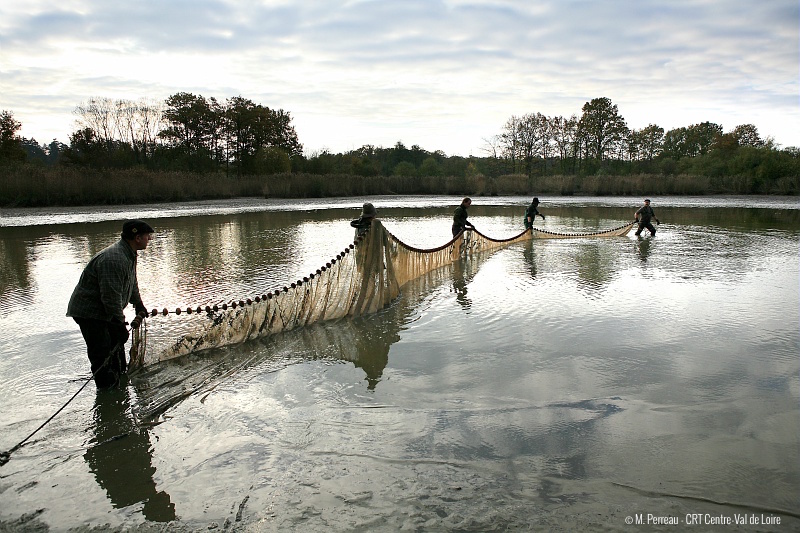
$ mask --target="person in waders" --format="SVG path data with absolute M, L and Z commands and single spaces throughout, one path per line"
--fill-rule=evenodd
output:
M 545 218 L 538 210 L 539 201 L 538 197 L 534 197 L 530 205 L 526 208 L 525 217 L 525 229 L 531 229 L 537 215 L 541 217 L 544 222 Z
M 355 237 L 357 238 L 368 231 L 371 226 L 372 221 L 377 217 L 377 211 L 372 203 L 367 202 L 363 204 L 361 214 L 359 218 L 351 221 L 350 225 L 356 229 Z
M 127 368 L 124 346 L 129 337 L 123 310 L 131 302 L 137 314 L 147 313 L 140 297 L 136 275 L 137 251 L 146 249 L 155 231 L 150 225 L 140 220 L 129 220 L 123 224 L 120 240 L 97 253 L 85 267 L 68 303 L 66 316 L 71 317 L 78 325 L 84 338 L 94 380 L 98 389 L 108 388 L 117 384 Z
M 467 219 L 468 215 L 467 210 L 472 202 L 471 198 L 465 197 L 460 204 L 454 211 L 454 215 L 452 229 L 452 234 L 454 238 L 467 227 L 474 229 L 474 227 Z
M 644 205 L 635 212 L 635 219 L 638 224 L 638 228 L 634 235 L 639 236 L 644 228 L 648 229 L 652 237 L 656 234 L 656 228 L 650 223 L 651 219 L 654 219 L 659 226 L 660 222 L 655 215 L 654 211 L 650 205 L 650 199 L 644 199 Z

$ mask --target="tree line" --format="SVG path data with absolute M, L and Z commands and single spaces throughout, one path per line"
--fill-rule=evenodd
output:
M 181 92 L 162 101 L 143 99 L 137 101 L 121 99 L 92 98 L 74 108 L 77 129 L 69 135 L 69 145 L 54 141 L 48 145 L 38 145 L 35 140 L 17 137 L 17 147 L 12 141 L 21 126 L 9 111 L 3 111 L 0 123 L 2 139 L 9 138 L 9 146 L 0 153 L 0 158 L 98 168 L 127 168 L 140 167 L 162 170 L 181 170 L 199 172 L 216 172 L 221 170 L 234 175 L 255 174 L 288 170 L 290 157 L 302 154 L 302 148 L 288 112 L 268 108 L 243 97 L 234 97 L 223 101 Z
M 607 98 L 595 98 L 583 106 L 581 115 L 548 117 L 540 113 L 513 116 L 504 124 L 502 132 L 486 141 L 491 158 L 502 162 L 504 172 L 523 173 L 528 175 L 553 173 L 591 175 L 601 172 L 623 174 L 647 172 L 670 174 L 680 170 L 704 173 L 703 165 L 693 165 L 687 160 L 718 152 L 729 158 L 739 149 L 760 149 L 765 153 L 779 151 L 771 139 L 762 139 L 753 124 L 742 124 L 725 134 L 720 124 L 704 122 L 667 131 L 653 123 L 640 130 L 628 128 L 616 105 Z M 786 149 L 789 158 L 797 158 L 797 148 Z M 684 159 L 684 165 L 676 164 Z
M 656 180 L 665 176 L 689 175 L 707 179 L 735 178 L 736 190 L 727 192 L 796 194 L 800 172 L 800 151 L 797 147 L 779 148 L 771 138 L 762 138 L 754 124 L 743 124 L 725 132 L 720 124 L 704 122 L 666 131 L 655 123 L 639 130 L 629 128 L 615 104 L 609 98 L 596 98 L 584 104 L 580 115 L 549 117 L 539 112 L 510 117 L 497 134 L 485 140 L 483 156 L 448 156 L 440 150 L 430 152 L 414 144 L 410 148 L 400 142 L 389 148 L 368 145 L 342 153 L 318 152 L 305 155 L 289 113 L 281 109 L 274 110 L 240 96 L 220 100 L 180 91 L 163 101 L 150 99 L 130 100 L 95 97 L 75 107 L 76 127 L 66 145 L 54 140 L 46 145 L 17 135 L 21 125 L 9 110 L 0 113 L 0 165 L 7 169 L 11 163 L 58 167 L 102 169 L 144 169 L 154 171 L 225 175 L 234 178 L 295 174 L 416 178 L 427 177 L 484 178 L 492 180 L 509 175 L 525 176 L 530 182 L 549 176 L 604 177 L 647 175 Z

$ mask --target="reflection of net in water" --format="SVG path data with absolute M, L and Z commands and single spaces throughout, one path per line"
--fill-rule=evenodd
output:
M 315 272 L 282 289 L 220 306 L 178 309 L 157 314 L 134 330 L 131 352 L 131 369 L 136 368 L 206 349 L 235 344 L 322 321 L 373 313 L 388 306 L 399 294 L 401 287 L 411 280 L 474 253 L 495 249 L 534 238 L 562 238 L 592 236 L 619 236 L 627 234 L 633 224 L 628 224 L 608 231 L 582 234 L 569 234 L 527 230 L 512 238 L 500 240 L 488 237 L 475 230 L 465 231 L 443 246 L 433 249 L 419 249 L 406 245 L 385 229 L 379 220 L 374 220 L 369 231 Z
M 202 398 L 234 375 L 239 380 L 249 380 L 251 374 L 262 375 L 279 371 L 291 365 L 312 361 L 349 362 L 363 371 L 367 389 L 374 390 L 383 379 L 383 373 L 388 363 L 391 346 L 400 339 L 400 331 L 413 320 L 421 302 L 428 299 L 444 283 L 451 280 L 455 288 L 458 278 L 463 282 L 473 277 L 489 254 L 483 254 L 465 262 L 459 261 L 416 278 L 403 287 L 403 293 L 386 309 L 378 313 L 316 323 L 277 335 L 259 338 L 247 343 L 208 350 L 200 357 L 183 357 L 148 366 L 135 372 L 131 380 L 138 394 L 134 412 L 141 422 L 156 423 L 161 415 L 190 396 L 198 395 Z

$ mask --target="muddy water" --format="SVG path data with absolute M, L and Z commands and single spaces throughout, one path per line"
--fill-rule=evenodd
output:
M 456 264 L 411 283 L 392 307 L 374 315 L 323 324 L 149 368 L 121 390 L 97 394 L 92 383 L 0 468 L 0 525 L 22 528 L 130 528 L 152 523 L 186 530 L 224 528 L 255 531 L 588 529 L 630 531 L 626 521 L 678 521 L 682 530 L 694 519 L 703 530 L 752 531 L 756 519 L 763 531 L 797 530 L 800 495 L 800 393 L 798 273 L 800 209 L 793 198 L 652 198 L 661 225 L 656 237 L 533 241 Z M 0 221 L 0 451 L 13 448 L 59 408 L 87 381 L 88 367 L 79 330 L 63 311 L 87 259 L 116 238 L 122 219 L 140 215 L 157 227 L 157 237 L 139 259 L 140 288 L 147 307 L 163 308 L 221 302 L 283 286 L 315 270 L 350 242 L 361 199 L 312 201 L 243 200 L 115 209 L 1 210 Z M 412 247 L 433 247 L 448 241 L 455 198 L 372 198 L 387 229 Z M 639 201 L 625 198 L 541 198 L 545 230 L 577 232 L 615 227 L 630 219 Z M 503 239 L 519 232 L 526 198 L 476 198 L 469 217 L 484 234 Z

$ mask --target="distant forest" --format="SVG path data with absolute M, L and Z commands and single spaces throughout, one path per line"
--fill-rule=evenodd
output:
M 391 194 L 466 194 L 477 195 L 542 193 L 559 194 L 798 194 L 800 179 L 800 148 L 777 146 L 770 137 L 762 138 L 754 125 L 745 123 L 725 132 L 720 124 L 703 122 L 666 131 L 654 123 L 640 130 L 629 128 L 610 98 L 596 98 L 584 104 L 581 115 L 549 117 L 539 112 L 510 117 L 498 133 L 486 139 L 482 156 L 461 157 L 398 142 L 392 148 L 368 145 L 343 153 L 319 152 L 305 155 L 289 112 L 272 109 L 239 96 L 222 101 L 180 91 L 163 101 L 93 98 L 75 107 L 76 130 L 69 135 L 69 145 L 54 140 L 47 145 L 17 135 L 22 126 L 10 111 L 0 112 L 0 205 L 43 205 L 187 200 L 252 195 L 291 197 Z

